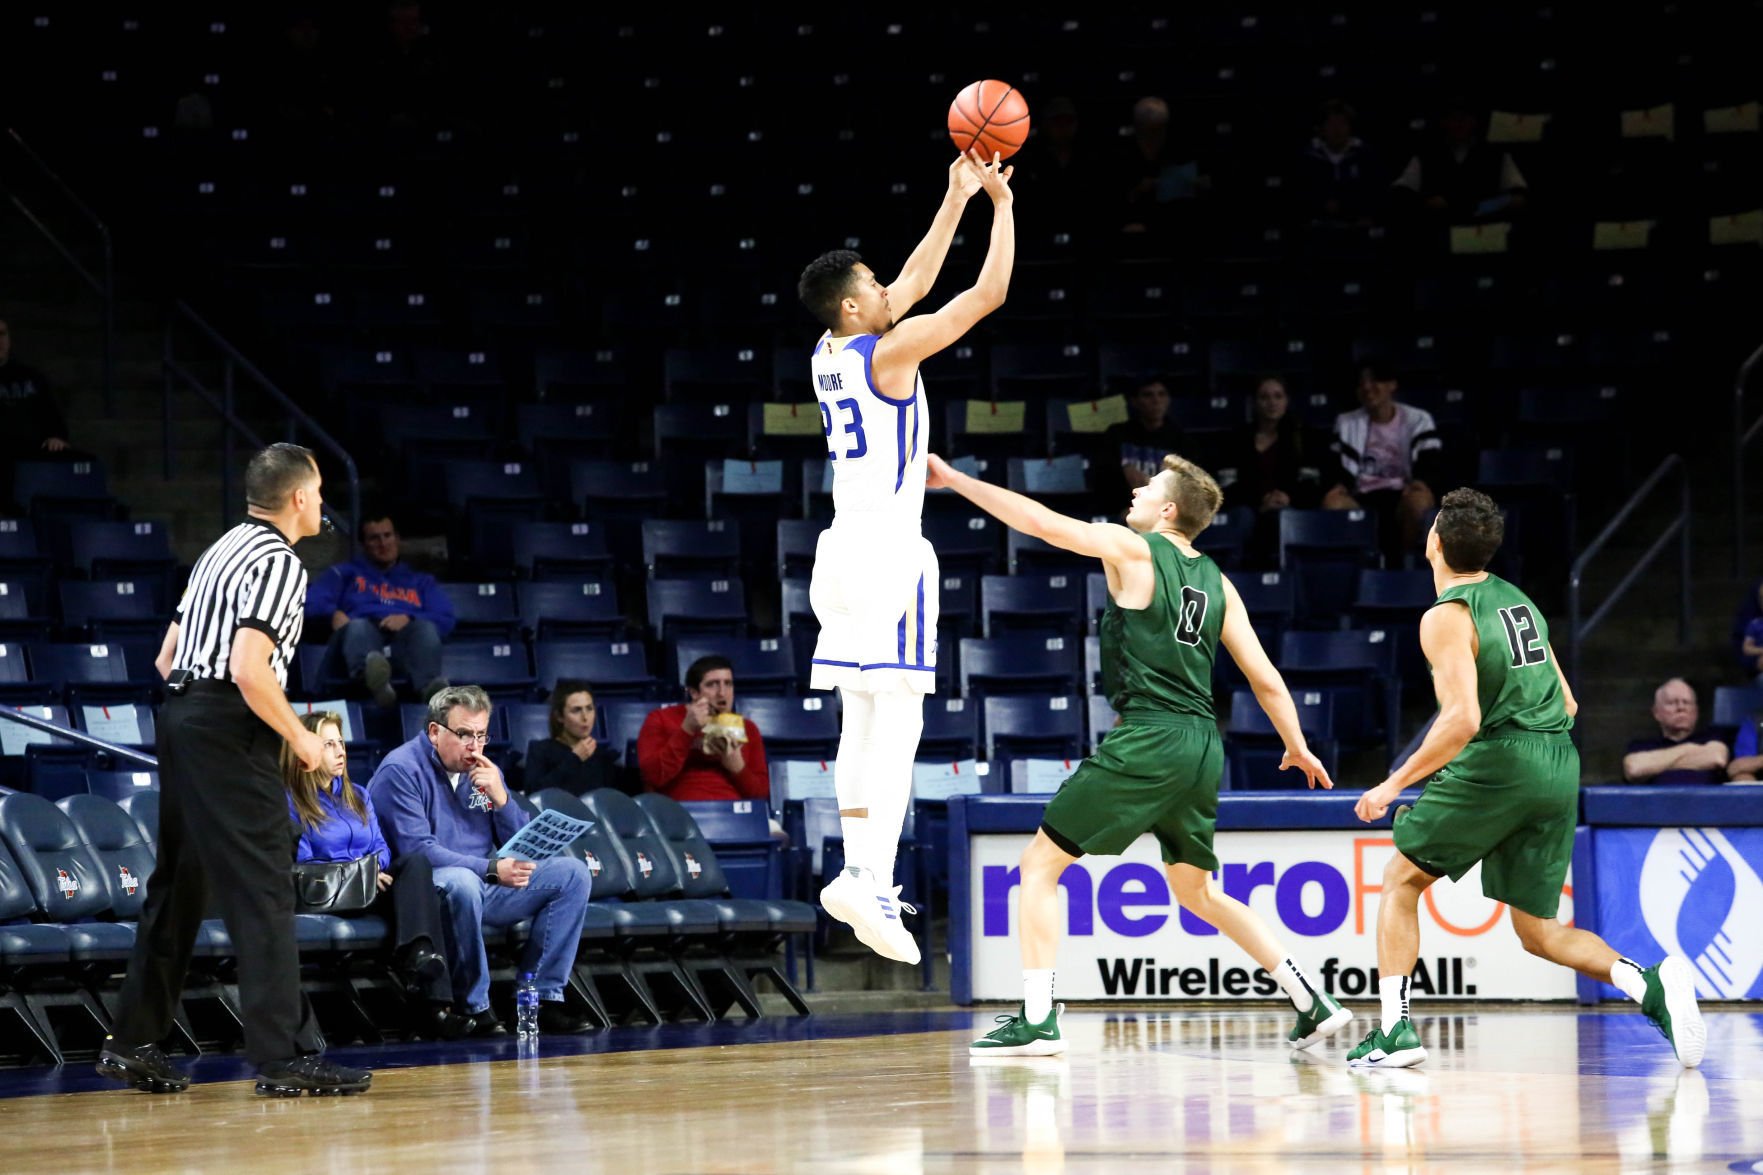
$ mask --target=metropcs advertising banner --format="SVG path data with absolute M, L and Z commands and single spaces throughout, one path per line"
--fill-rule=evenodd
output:
M 1075 1000 L 1262 999 L 1279 994 L 1271 977 L 1222 934 L 1178 906 L 1169 889 L 1156 840 L 1147 834 L 1120 857 L 1083 857 L 1063 874 L 1059 891 L 1062 938 L 1056 964 L 1058 996 Z M 1362 997 L 1376 993 L 1376 923 L 1383 868 L 1395 849 L 1387 833 L 1316 830 L 1220 832 L 1215 838 L 1221 888 L 1259 913 L 1310 980 L 1335 996 Z M 1456 884 L 1441 878 L 1420 901 L 1420 957 L 1413 975 L 1412 995 L 1459 999 L 1572 999 L 1576 991 L 1574 973 L 1527 954 L 1518 942 L 1503 905 L 1481 896 L 1479 865 Z M 1021 992 L 1017 863 L 1030 834 L 981 834 L 971 837 L 972 996 L 976 1000 L 1018 1000 Z M 1566 922 L 1574 916 L 1569 878 L 1558 915 Z

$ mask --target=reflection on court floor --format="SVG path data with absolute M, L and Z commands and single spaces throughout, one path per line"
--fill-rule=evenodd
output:
M 1710 1012 L 1708 1052 L 1701 1070 L 1682 1071 L 1659 1035 L 1637 1014 L 1586 1013 L 1571 1007 L 1517 1007 L 1430 1017 L 1421 1027 L 1430 1061 L 1415 1070 L 1352 1072 L 1343 1060 L 1364 1020 L 1313 1053 L 1293 1054 L 1283 1042 L 1289 1016 L 1266 1009 L 1070 1010 L 1063 1021 L 1069 1050 L 1063 1058 L 969 1058 L 966 1042 L 989 1026 L 995 1011 L 924 1012 L 617 1030 L 571 1041 L 544 1040 L 538 1057 L 517 1058 L 511 1046 L 339 1050 L 339 1057 L 380 1066 L 373 1091 L 364 1097 L 318 1101 L 255 1100 L 237 1058 L 203 1058 L 189 1094 L 166 1098 L 98 1088 L 83 1070 L 12 1072 L 0 1078 L 8 1170 L 300 1172 L 392 1169 L 458 1172 L 564 1163 L 573 1172 L 873 1172 L 1207 1170 L 1749 1169 L 1763 1154 L 1763 1016 L 1751 1011 Z

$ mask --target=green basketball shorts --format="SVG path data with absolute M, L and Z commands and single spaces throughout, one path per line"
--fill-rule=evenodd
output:
M 1157 836 L 1165 863 L 1186 863 L 1210 872 L 1219 867 L 1213 848 L 1218 792 L 1224 766 L 1222 745 L 1214 720 L 1186 715 L 1127 715 L 1121 724 L 1109 732 L 1097 752 L 1082 762 L 1047 806 L 1041 825 L 1051 839 L 1072 856 L 1120 854 L 1146 831 Z

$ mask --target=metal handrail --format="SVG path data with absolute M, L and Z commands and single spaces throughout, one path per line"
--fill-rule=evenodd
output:
M 7 197 L 28 223 L 54 247 L 87 285 L 99 295 L 101 301 L 102 351 L 102 390 L 107 408 L 113 403 L 116 360 L 115 327 L 115 286 L 112 237 L 109 228 L 60 175 L 28 145 L 16 129 L 7 128 L 6 135 L 36 168 L 97 231 L 101 249 L 101 274 L 95 276 L 43 221 L 13 192 L 7 191 Z
M 1581 648 L 1584 641 L 1675 536 L 1679 544 L 1679 641 L 1688 644 L 1691 618 L 1691 496 L 1688 467 L 1678 454 L 1668 455 L 1596 537 L 1584 549 L 1572 564 L 1569 582 L 1569 678 L 1577 684 L 1581 662 Z M 1675 473 L 1679 481 L 1680 511 L 1625 574 L 1591 616 L 1582 621 L 1582 583 L 1586 567 L 1667 476 Z
M 319 447 L 342 463 L 349 492 L 346 520 L 350 536 L 356 533 L 361 505 L 359 470 L 348 451 L 186 302 L 174 301 L 164 327 L 162 343 L 162 422 L 164 433 L 163 461 L 165 478 L 172 477 L 172 398 L 174 379 L 200 396 L 223 421 L 223 459 L 221 465 L 222 513 L 236 512 L 238 505 L 232 487 L 234 472 L 233 442 L 236 434 L 256 449 L 267 443 L 237 413 L 234 373 L 241 373 L 287 414 L 287 439 L 294 440 L 299 429 L 304 429 Z M 196 328 L 222 355 L 223 383 L 219 393 L 209 387 L 177 359 L 173 332 L 181 320 Z
M 1732 402 L 1733 443 L 1732 466 L 1732 499 L 1734 514 L 1733 558 L 1733 574 L 1735 579 L 1744 579 L 1744 545 L 1746 537 L 1745 487 L 1744 482 L 1744 455 L 1747 447 L 1763 429 L 1763 413 L 1747 426 L 1744 419 L 1744 396 L 1750 376 L 1763 359 L 1763 346 L 1759 346 L 1740 366 L 1735 378 Z
M 117 759 L 139 766 L 157 770 L 158 762 L 156 757 L 143 751 L 113 743 L 84 732 L 24 712 L 11 706 L 0 706 L 0 718 L 106 753 Z

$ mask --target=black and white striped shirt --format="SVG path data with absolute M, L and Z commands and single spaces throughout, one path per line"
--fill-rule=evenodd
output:
M 197 679 L 231 680 L 229 663 L 235 631 L 250 627 L 266 633 L 275 642 L 270 664 L 285 690 L 288 668 L 302 633 L 308 576 L 290 544 L 272 523 L 251 517 L 225 533 L 197 560 L 176 615 L 180 629 L 172 668 L 190 670 Z

